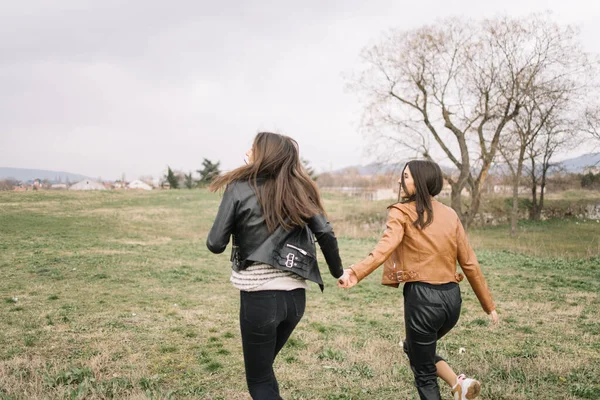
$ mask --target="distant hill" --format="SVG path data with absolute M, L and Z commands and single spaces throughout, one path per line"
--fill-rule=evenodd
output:
M 344 173 L 348 170 L 351 169 L 357 170 L 359 175 L 363 176 L 366 175 L 371 175 L 386 174 L 390 173 L 400 175 L 401 171 L 404 166 L 409 160 L 405 160 L 398 163 L 392 163 L 388 164 L 384 163 L 373 163 L 363 166 L 358 165 L 352 166 L 347 167 L 329 172 L 329 173 L 334 174 L 340 174 Z M 446 172 L 450 172 L 454 168 L 443 165 L 440 165 L 441 169 Z
M 351 166 L 329 172 L 335 174 L 340 174 L 345 172 L 350 169 L 357 170 L 359 175 L 373 175 L 390 173 L 399 174 L 402 168 L 408 160 L 397 163 L 386 164 L 384 163 L 372 163 L 364 166 L 358 165 Z M 560 161 L 558 165 L 570 173 L 582 173 L 584 168 L 588 166 L 599 165 L 600 167 L 600 153 L 589 153 L 584 155 Z M 492 167 L 492 173 L 502 172 L 503 168 L 501 164 Z M 447 172 L 451 172 L 454 168 L 449 166 L 441 165 L 442 169 Z
M 400 173 L 402 167 L 404 166 L 405 162 L 388 164 L 382 163 L 373 163 L 363 166 L 358 165 L 346 167 L 341 169 L 330 172 L 333 174 L 338 174 L 343 173 L 349 170 L 357 170 L 359 175 L 369 175 L 384 174 L 392 172 Z
M 600 166 L 600 152 L 598 153 L 590 153 L 577 157 L 561 161 L 560 165 L 568 171 L 566 172 L 575 173 L 582 173 L 584 168 L 588 166 Z
M 91 179 L 83 175 L 62 171 L 56 171 L 20 168 L 12 168 L 0 167 L 0 179 L 13 178 L 23 182 L 32 181 L 38 178 L 42 180 L 47 179 L 53 182 L 60 180 L 64 182 L 68 181 L 73 183 L 78 182 L 84 179 Z

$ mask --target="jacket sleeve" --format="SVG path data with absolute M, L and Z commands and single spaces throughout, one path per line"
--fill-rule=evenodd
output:
M 458 261 L 485 312 L 489 314 L 491 312 L 495 309 L 495 305 L 475 254 L 469 243 L 461 221 L 457 217 L 457 255 Z
M 354 272 L 360 281 L 370 274 L 382 264 L 400 244 L 404 235 L 404 224 L 407 220 L 406 215 L 401 211 L 395 207 L 391 207 L 389 212 L 385 231 L 379 242 L 367 258 L 356 264 L 350 267 Z
M 343 268 L 341 259 L 339 253 L 338 243 L 332 227 L 324 215 L 316 215 L 308 220 L 308 226 L 315 236 L 327 263 L 330 272 L 333 277 L 338 278 L 343 275 Z
M 235 195 L 235 185 L 229 184 L 226 189 L 219 207 L 217 215 L 207 238 L 206 244 L 209 250 L 216 254 L 222 253 L 226 248 L 229 242 L 235 222 L 235 213 L 237 206 L 238 200 Z

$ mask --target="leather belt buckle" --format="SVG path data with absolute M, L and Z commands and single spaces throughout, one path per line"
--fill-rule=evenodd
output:
M 398 282 L 404 282 L 410 279 L 415 279 L 418 275 L 418 273 L 414 271 L 396 271 L 396 278 Z
M 286 259 L 285 266 L 289 268 L 292 268 L 294 265 L 295 255 L 292 253 L 288 253 Z

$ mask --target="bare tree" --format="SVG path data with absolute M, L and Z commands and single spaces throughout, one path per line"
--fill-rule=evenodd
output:
M 532 90 L 531 94 L 524 104 L 518 117 L 513 120 L 507 132 L 506 139 L 500 142 L 499 150 L 510 172 L 512 184 L 512 203 L 510 232 L 513 237 L 516 233 L 518 218 L 518 203 L 519 193 L 524 173 L 528 173 L 531 179 L 532 195 L 533 204 L 531 210 L 531 219 L 538 220 L 542 209 L 546 178 L 549 168 L 553 165 L 552 160 L 557 151 L 570 143 L 570 138 L 578 133 L 579 118 L 572 118 L 578 114 L 573 108 L 574 98 L 582 88 L 576 80 L 570 80 L 576 75 L 567 78 L 565 73 L 565 81 L 561 83 L 560 87 L 544 83 Z M 538 181 L 540 181 L 540 202 L 537 201 L 537 193 Z M 530 168 L 526 167 L 526 158 L 531 162 Z M 535 165 L 539 162 L 538 169 Z
M 598 107 L 588 107 L 585 112 L 585 125 L 584 130 L 591 135 L 594 139 L 600 140 L 600 106 Z
M 149 185 L 150 186 L 154 186 L 154 179 L 152 175 L 143 175 L 139 177 L 139 180 Z
M 518 196 L 527 157 L 532 163 L 528 173 L 532 179 L 532 196 L 534 205 L 531 210 L 532 219 L 539 219 L 543 204 L 546 177 L 548 170 L 552 165 L 552 158 L 560 148 L 570 143 L 570 138 L 578 133 L 581 127 L 582 116 L 580 104 L 591 99 L 586 99 L 587 92 L 593 85 L 593 74 L 594 64 L 583 50 L 577 40 L 577 32 L 569 27 L 563 27 L 544 21 L 534 21 L 533 30 L 536 34 L 533 48 L 537 61 L 534 66 L 538 71 L 534 76 L 523 101 L 520 113 L 509 125 L 506 137 L 500 143 L 499 149 L 511 173 L 513 187 L 510 231 L 513 237 L 516 233 L 518 217 Z M 540 203 L 537 202 L 537 180 L 541 180 Z M 539 160 L 539 167 L 536 172 L 535 163 Z
M 554 157 L 560 150 L 570 146 L 578 136 L 579 131 L 576 125 L 572 125 L 573 121 L 569 119 L 560 119 L 559 117 L 553 116 L 547 120 L 539 134 L 532 139 L 527 149 L 527 155 L 528 161 L 523 168 L 530 179 L 532 202 L 529 216 L 531 220 L 539 220 L 543 209 L 549 171 L 559 165 L 554 162 Z
M 524 171 L 525 161 L 528 149 L 532 150 L 536 147 L 531 145 L 535 142 L 547 145 L 535 151 L 542 151 L 545 156 L 543 165 L 549 167 L 550 158 L 560 143 L 556 141 L 555 132 L 551 130 L 546 130 L 549 120 L 556 112 L 557 98 L 550 100 L 545 104 L 533 95 L 530 100 L 523 106 L 519 116 L 512 123 L 504 140 L 500 143 L 499 150 L 505 163 L 508 167 L 510 174 L 512 186 L 512 207 L 510 215 L 510 232 L 513 237 L 516 233 L 518 218 L 518 198 Z M 546 131 L 546 142 L 538 141 L 537 137 Z M 555 145 L 553 149 L 549 148 L 550 143 Z M 537 181 L 533 180 L 532 185 Z
M 3 191 L 12 190 L 17 186 L 19 186 L 20 182 L 14 178 L 10 177 L 5 179 L 0 180 L 0 191 Z
M 457 19 L 450 19 L 412 31 L 392 31 L 378 44 L 365 50 L 363 54 L 365 68 L 356 80 L 356 88 L 365 95 L 366 108 L 364 120 L 364 128 L 376 137 L 392 141 L 395 145 L 419 153 L 421 157 L 440 160 L 446 158 L 456 167 L 457 174 L 446 173 L 445 177 L 452 187 L 451 204 L 466 227 L 470 225 L 479 209 L 483 185 L 509 123 L 515 119 L 538 81 L 549 73 L 549 59 L 564 50 L 565 42 L 555 42 L 557 33 L 565 31 L 546 16 L 534 15 L 523 19 L 501 18 L 482 21 L 478 23 Z M 463 209 L 461 193 L 466 187 L 471 195 L 470 208 Z

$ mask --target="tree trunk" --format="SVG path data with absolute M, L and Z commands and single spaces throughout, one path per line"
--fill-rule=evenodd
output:
M 532 195 L 532 204 L 530 208 L 529 219 L 533 221 L 538 221 L 539 219 L 538 207 L 537 200 L 537 185 L 535 181 L 532 184 L 532 189 L 531 187 Z
M 532 195 L 532 205 L 530 210 L 529 219 L 535 221 L 539 220 L 539 215 L 537 197 L 537 179 L 535 175 L 535 159 L 531 156 L 531 173 L 532 185 L 531 189 Z
M 471 189 L 471 203 L 470 214 L 466 215 L 467 225 L 470 226 L 474 220 L 481 203 L 481 196 L 482 194 L 479 185 L 474 185 Z
M 452 187 L 451 194 L 451 208 L 455 210 L 466 231 L 468 228 L 465 219 L 465 217 L 462 212 L 462 201 L 461 194 L 462 188 L 459 188 L 459 183 L 455 183 L 450 186 Z
M 538 219 L 542 218 L 541 217 L 541 213 L 543 209 L 544 203 L 544 197 L 545 193 L 546 181 L 547 168 L 544 168 L 540 187 L 540 199 L 538 209 Z
M 512 205 L 511 216 L 511 222 L 510 235 L 514 237 L 516 235 L 518 216 L 518 196 L 519 180 L 516 176 L 513 181 Z
M 513 194 L 512 199 L 511 226 L 510 235 L 514 237 L 517 231 L 518 215 L 518 200 L 519 202 L 518 194 L 523 164 L 525 148 L 526 147 L 522 146 L 519 155 L 516 172 L 513 178 Z

